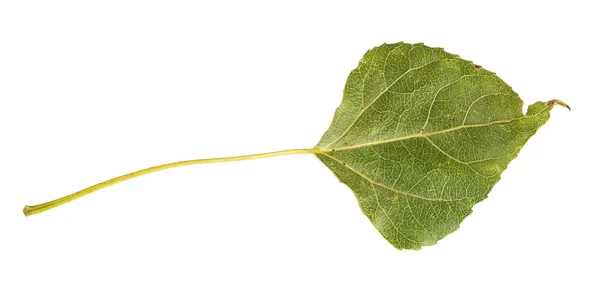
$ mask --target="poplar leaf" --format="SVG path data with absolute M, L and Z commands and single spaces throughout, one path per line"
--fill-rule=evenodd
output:
M 344 183 L 353 191 L 363 212 L 382 235 L 394 246 L 400 249 L 416 249 L 433 244 L 459 228 L 459 224 L 470 214 L 474 205 L 486 198 L 491 189 L 500 180 L 500 175 L 526 142 L 549 118 L 552 107 L 556 104 L 568 107 L 562 101 L 535 102 L 523 116 L 523 102 L 513 90 L 495 74 L 445 51 L 420 44 L 396 43 L 376 47 L 366 53 L 355 70 L 349 75 L 341 104 L 336 111 L 331 125 L 315 148 L 315 155 Z
M 349 75 L 341 104 L 335 113 L 332 123 L 317 145 L 310 149 L 294 149 L 228 157 L 185 160 L 150 167 L 113 178 L 52 201 L 22 208 L 24 215 L 31 216 L 65 204 L 99 190 L 133 178 L 168 169 L 191 165 L 248 160 L 295 154 L 315 154 L 344 183 L 353 191 L 363 212 L 382 235 L 397 249 L 419 249 L 423 246 L 431 245 L 456 230 L 475 204 L 485 199 L 503 171 L 525 143 L 550 117 L 550 111 L 556 104 L 570 108 L 564 102 L 557 100 L 533 103 L 523 116 L 523 102 L 511 88 L 493 73 L 438 48 L 431 48 L 421 44 L 395 43 L 376 47 L 366 53 L 355 70 Z

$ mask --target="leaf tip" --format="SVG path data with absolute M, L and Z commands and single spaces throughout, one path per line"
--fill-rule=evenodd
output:
M 549 106 L 553 106 L 557 104 L 566 108 L 570 111 L 571 111 L 571 109 L 569 105 L 562 101 L 557 99 L 555 99 L 548 101 L 546 104 Z

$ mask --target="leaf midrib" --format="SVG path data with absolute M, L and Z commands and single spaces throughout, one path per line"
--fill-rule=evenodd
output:
M 414 138 L 424 138 L 435 135 L 452 132 L 463 129 L 471 128 L 484 127 L 493 125 L 498 124 L 507 123 L 518 120 L 522 120 L 528 118 L 532 118 L 537 116 L 543 112 L 551 108 L 551 105 L 546 108 L 533 115 L 525 115 L 511 119 L 499 120 L 481 124 L 463 125 L 442 130 L 425 133 L 420 133 L 376 141 L 348 146 L 336 148 L 315 148 L 315 153 L 322 153 L 345 150 L 354 149 L 388 143 L 392 142 L 401 141 Z

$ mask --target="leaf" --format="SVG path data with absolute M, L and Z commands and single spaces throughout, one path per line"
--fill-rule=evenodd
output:
M 311 149 L 295 149 L 230 157 L 187 160 L 159 165 L 122 175 L 48 202 L 23 208 L 23 213 L 28 216 L 47 211 L 99 190 L 136 177 L 181 166 L 247 160 L 294 154 L 315 154 L 340 180 L 352 189 L 364 214 L 391 244 L 400 249 L 418 249 L 422 246 L 431 245 L 457 229 L 464 218 L 470 214 L 473 206 L 485 198 L 511 160 L 515 158 L 523 145 L 549 118 L 549 112 L 555 104 L 568 107 L 564 102 L 557 100 L 536 103 L 530 106 L 526 115 L 522 114 L 522 101 L 513 90 L 493 73 L 438 48 L 432 48 L 419 44 L 383 44 L 368 51 L 348 79 L 341 105 L 336 111 L 331 125 L 317 145 Z
M 352 189 L 363 212 L 377 229 L 391 244 L 400 249 L 416 249 L 433 244 L 456 230 L 475 204 L 485 199 L 503 171 L 525 143 L 549 118 L 549 112 L 555 104 L 566 106 L 562 101 L 537 102 L 529 107 L 526 116 L 522 112 L 523 102 L 511 88 L 493 73 L 438 48 L 432 48 L 419 44 L 396 43 L 379 46 L 367 52 L 348 78 L 342 102 L 335 114 L 331 125 L 315 148 L 315 154 L 340 180 Z

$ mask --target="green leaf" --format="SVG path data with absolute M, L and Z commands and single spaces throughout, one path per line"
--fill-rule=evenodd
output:
M 335 114 L 331 125 L 315 148 L 315 154 L 339 179 L 353 190 L 363 212 L 386 239 L 398 249 L 416 249 L 433 244 L 458 228 L 463 219 L 470 214 L 474 205 L 486 198 L 503 171 L 525 143 L 549 118 L 549 112 L 555 104 L 567 105 L 560 101 L 537 102 L 529 107 L 526 115 L 522 114 L 523 102 L 511 88 L 493 73 L 438 48 L 432 48 L 419 44 L 383 44 L 368 51 L 348 78 L 342 102 Z
M 523 103 L 516 93 L 493 73 L 438 48 L 432 48 L 419 44 L 396 43 L 383 45 L 368 51 L 348 79 L 340 107 L 336 110 L 332 124 L 317 145 L 311 149 L 295 149 L 220 158 L 194 159 L 158 165 L 119 176 L 51 201 L 23 208 L 23 213 L 28 216 L 44 212 L 99 190 L 136 177 L 181 166 L 247 160 L 294 154 L 315 154 L 339 179 L 353 190 L 364 213 L 378 230 L 391 244 L 400 249 L 418 249 L 422 246 L 431 245 L 457 229 L 464 218 L 470 214 L 473 206 L 485 198 L 511 160 L 515 158 L 523 145 L 549 118 L 549 112 L 555 104 L 568 107 L 564 102 L 557 100 L 536 103 L 530 106 L 526 115 L 522 114 Z

